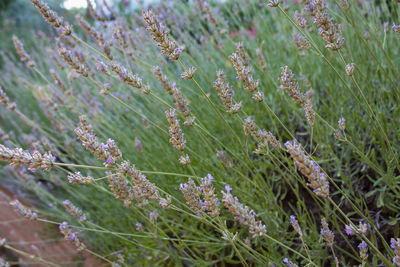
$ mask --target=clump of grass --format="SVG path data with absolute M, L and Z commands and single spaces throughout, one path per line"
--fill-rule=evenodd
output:
M 388 25 L 398 20 L 398 4 L 392 2 L 375 4 L 367 1 L 297 1 L 289 6 L 274 0 L 268 2 L 236 0 L 223 3 L 205 1 L 160 3 L 152 8 L 126 15 L 107 5 L 88 6 L 92 18 L 86 22 L 79 14 L 73 27 L 51 10 L 41 1 L 31 0 L 45 19 L 57 30 L 58 37 L 51 41 L 40 39 L 30 48 L 17 38 L 13 37 L 21 62 L 8 51 L 1 53 L 5 64 L 2 74 L 0 97 L 2 113 L 0 158 L 13 166 L 5 166 L 2 184 L 21 188 L 32 197 L 36 220 L 59 225 L 61 232 L 81 250 L 86 250 L 115 266 L 140 264 L 207 265 L 240 264 L 246 266 L 300 266 L 399 265 L 399 159 L 400 134 L 398 130 L 399 73 L 398 28 L 389 29 Z M 24 216 L 32 217 L 29 208 L 24 207 Z

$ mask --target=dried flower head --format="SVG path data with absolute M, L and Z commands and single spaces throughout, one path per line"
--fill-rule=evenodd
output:
M 77 172 L 73 173 L 68 173 L 68 179 L 69 183 L 78 184 L 90 184 L 94 182 L 94 179 L 90 176 L 88 176 L 84 177 L 80 172 Z
M 256 101 L 259 102 L 263 102 L 264 100 L 264 93 L 259 91 L 255 92 L 257 93 L 254 93 L 252 98 Z
M 8 97 L 4 91 L 3 90 L 1 86 L 0 87 L 0 104 L 4 104 L 10 111 L 14 111 L 16 108 L 16 103 L 12 102 L 11 103 Z
M 182 184 L 180 185 L 180 189 L 183 194 L 185 199 L 188 206 L 196 215 L 200 216 L 204 211 L 204 206 L 201 205 L 201 188 L 197 186 L 196 185 L 192 178 L 188 178 L 188 183 Z
M 302 93 L 299 85 L 291 69 L 287 66 L 284 66 L 286 67 L 281 68 L 281 77 L 279 78 L 280 84 L 280 88 L 287 92 L 292 99 L 297 103 L 300 104 L 304 104 L 306 100 L 306 96 Z
M 179 159 L 180 164 L 185 165 L 189 165 L 191 162 L 191 160 L 188 154 L 183 154 L 185 155 L 182 155 Z
M 316 162 L 309 158 L 305 153 L 300 143 L 299 144 L 295 138 L 294 140 L 285 142 L 285 145 L 289 154 L 290 154 L 293 159 L 295 164 L 302 174 L 308 178 L 308 182 L 307 185 L 312 188 L 314 193 L 319 196 L 326 199 L 329 195 L 329 183 L 327 180 L 326 176 L 320 169 Z
M 358 245 L 360 258 L 361 258 L 363 263 L 365 264 L 366 259 L 367 261 L 368 255 L 368 247 L 366 242 L 364 241 L 363 241 Z
M 204 202 L 200 203 L 204 206 L 204 210 L 208 211 L 208 214 L 214 217 L 215 217 L 219 216 L 220 212 L 219 201 L 215 193 L 214 192 L 215 190 L 212 183 L 213 179 L 214 179 L 211 174 L 208 174 L 207 176 L 201 179 L 201 185 L 200 185 L 204 198 Z
M 237 79 L 244 83 L 244 89 L 249 92 L 254 93 L 258 88 L 259 84 L 259 80 L 254 80 L 252 73 L 252 68 L 249 66 L 245 56 L 239 54 L 238 51 L 244 50 L 244 48 L 242 49 L 237 48 L 237 52 L 233 53 L 229 58 L 230 58 L 233 66 L 236 71 L 237 75 Z
M 349 63 L 351 64 L 347 64 L 345 68 L 346 74 L 346 75 L 350 77 L 353 76 L 355 65 L 354 63 Z
M 393 23 L 392 30 L 393 28 L 394 32 L 398 33 L 400 36 L 400 25 L 396 25 L 396 23 Z
M 19 200 L 14 200 L 9 203 L 14 209 L 17 212 L 24 217 L 30 220 L 36 220 L 37 218 L 38 217 L 36 212 L 34 212 L 30 209 L 20 203 Z
M 294 263 L 287 258 L 284 258 L 283 261 L 284 265 L 285 263 L 287 267 L 298 267 L 298 265 Z
M 91 36 L 97 41 L 99 45 L 104 45 L 105 43 L 105 41 L 104 34 L 96 31 L 96 29 L 90 25 L 90 24 L 81 17 L 82 16 L 78 14 L 74 16 L 76 17 L 75 18 L 78 23 L 85 32 Z
M 83 213 L 82 210 L 77 207 L 72 203 L 68 200 L 64 200 L 66 201 L 63 201 L 63 204 L 66 209 L 67 212 L 74 217 L 79 219 L 80 222 L 83 222 L 87 220 L 87 218 L 86 214 Z
M 230 186 L 225 186 L 226 191 L 221 191 L 223 195 L 222 201 L 226 207 L 232 214 L 237 221 L 243 225 L 249 227 L 249 233 L 252 234 L 252 237 L 255 238 L 259 236 L 263 236 L 266 232 L 266 226 L 262 222 L 256 220 L 256 213 L 247 206 L 241 204 L 238 198 L 233 196 L 230 192 L 231 190 Z
M 269 0 L 268 5 L 270 7 L 277 7 L 280 3 L 281 0 Z
M 139 232 L 143 232 L 143 228 L 141 223 L 140 222 L 136 222 L 135 227 L 136 225 L 136 230 Z
M 290 218 L 290 222 L 295 231 L 299 234 L 299 235 L 302 240 L 303 235 L 302 230 L 295 216 L 293 215 L 291 215 Z
M 136 169 L 135 165 L 130 165 L 130 161 L 125 161 L 120 164 L 117 170 L 117 174 L 123 176 L 127 176 L 131 179 L 134 184 L 133 191 L 133 196 L 138 203 L 139 206 L 144 206 L 148 204 L 148 200 L 154 200 L 158 201 L 160 205 L 163 209 L 168 209 L 171 203 L 171 200 L 169 196 L 165 199 L 161 197 L 158 189 L 155 184 L 150 182 L 146 177 L 140 170 Z
M 305 97 L 306 95 L 306 100 L 304 104 L 302 106 L 305 113 L 306 118 L 311 127 L 313 127 L 315 118 L 315 113 L 313 109 L 313 104 L 312 99 L 313 101 L 313 94 L 314 92 L 311 88 L 310 90 L 306 92 Z
M 55 157 L 49 152 L 42 154 L 37 151 L 30 153 L 29 151 L 25 151 L 21 148 L 10 149 L 1 144 L 0 145 L 0 161 L 9 161 L 11 165 L 29 165 L 29 170 L 33 171 L 33 172 L 37 169 L 41 168 L 45 171 L 49 171 L 53 166 L 55 161 Z
M 98 160 L 105 160 L 104 164 L 106 167 L 110 166 L 114 166 L 118 160 L 122 158 L 122 154 L 121 152 L 115 143 L 115 141 L 111 139 L 108 139 L 106 144 L 99 142 L 96 135 L 94 133 L 92 127 L 88 122 L 86 116 L 83 115 L 79 117 L 80 123 L 78 127 L 74 131 L 78 138 L 82 143 L 83 146 L 93 154 L 97 156 Z
M 346 126 L 345 123 L 345 119 L 342 117 L 341 117 L 338 122 L 338 126 L 341 131 L 344 131 Z
M 181 74 L 181 78 L 185 80 L 189 80 L 193 78 L 196 71 L 196 68 L 192 66 L 192 67 L 189 68 L 182 73 Z
M 54 82 L 57 86 L 59 88 L 64 92 L 68 91 L 66 86 L 63 82 L 58 74 L 54 69 L 50 69 L 49 71 L 54 81 Z
M 151 222 L 155 222 L 158 218 L 158 210 L 153 210 L 155 211 L 151 211 L 149 214 L 149 219 Z
M 257 48 L 256 50 L 256 54 L 258 61 L 259 66 L 262 70 L 267 71 L 267 65 L 263 54 L 260 48 Z
M 255 141 L 258 142 L 261 140 L 261 136 L 254 121 L 251 117 L 249 117 L 245 119 L 244 120 L 243 128 L 246 136 L 252 136 Z
M 46 3 L 45 3 L 41 0 L 30 0 L 32 3 L 38 10 L 48 23 L 52 25 L 57 31 L 60 35 L 64 36 L 68 36 L 72 34 L 72 29 L 71 25 L 66 22 L 64 22 L 63 18 L 58 16 L 57 13 L 50 9 Z
M 207 19 L 216 27 L 218 27 L 218 22 L 215 18 L 213 12 L 212 12 L 208 2 L 204 0 L 203 1 L 203 7 L 207 15 Z
M 71 68 L 75 70 L 76 73 L 84 77 L 88 77 L 89 75 L 89 70 L 87 65 L 80 62 L 79 61 L 76 56 L 77 54 L 74 55 L 71 51 L 59 45 L 58 49 L 57 50 L 59 54 L 63 59 Z
M 232 168 L 233 166 L 232 162 L 228 160 L 225 152 L 221 150 L 218 150 L 216 154 L 217 157 L 222 163 L 226 168 Z
M 232 88 L 229 84 L 227 80 L 223 70 L 218 70 L 217 73 L 217 79 L 214 83 L 213 86 L 217 92 L 217 93 L 221 100 L 223 105 L 227 110 L 226 112 L 227 112 L 231 114 L 235 114 L 240 110 L 241 106 L 241 102 L 234 104 L 233 103 L 233 98 L 234 92 Z
M 167 94 L 172 95 L 173 93 L 173 89 L 175 86 L 175 84 L 171 82 L 170 83 L 165 75 L 163 75 L 161 68 L 158 66 L 156 66 L 151 69 L 151 70 L 153 74 L 160 83 L 162 87 L 166 92 Z
M 349 5 L 348 0 L 340 0 L 340 6 L 344 9 L 348 9 L 349 7 Z
M 65 239 L 70 241 L 70 242 L 74 244 L 78 251 L 81 251 L 87 248 L 86 247 L 80 240 L 78 236 L 78 233 L 73 230 L 68 224 L 68 222 L 65 222 L 65 221 L 59 225 L 59 229 L 62 234 L 63 234 Z
M 170 125 L 169 130 L 171 137 L 169 141 L 174 147 L 180 151 L 184 150 L 186 144 L 186 140 L 184 139 L 184 135 L 181 129 L 179 121 L 177 118 L 176 111 L 175 109 L 170 109 L 165 112 L 166 116 L 167 119 Z
M 119 76 L 120 80 L 135 88 L 140 89 L 141 89 L 143 85 L 142 83 L 142 79 L 137 75 L 132 74 L 131 72 L 120 64 L 116 62 L 110 62 L 109 65 L 112 71 L 113 71 Z
M 17 36 L 13 35 L 12 40 L 13 38 L 14 45 L 16 49 L 17 54 L 20 56 L 20 60 L 25 63 L 28 67 L 32 68 L 36 65 L 34 61 L 30 58 L 29 54 L 25 51 L 23 43 L 19 40 Z
M 391 247 L 393 250 L 395 255 L 393 259 L 393 263 L 397 266 L 400 266 L 400 238 L 391 238 Z
M 132 188 L 129 184 L 128 180 L 125 177 L 125 176 L 120 173 L 116 173 L 106 172 L 107 178 L 109 185 L 109 187 L 113 193 L 116 199 L 121 200 L 123 200 L 124 204 L 124 206 L 129 206 L 131 205 L 134 198 L 134 194 Z
M 322 226 L 320 232 L 324 240 L 328 246 L 328 247 L 333 248 L 334 242 L 334 234 L 329 228 L 329 226 L 325 219 L 324 218 L 321 220 L 321 224 Z
M 175 106 L 185 118 L 190 116 L 190 108 L 187 99 L 183 97 L 181 89 L 175 86 L 175 84 L 173 84 L 172 92 L 173 94 L 174 99 L 173 102 Z
M 310 50 L 311 46 L 307 39 L 300 33 L 298 33 L 294 30 L 292 34 L 292 36 L 296 49 L 300 51 L 300 55 L 303 56 L 305 55 L 305 51 L 308 50 Z
M 136 136 L 135 139 L 135 146 L 139 153 L 143 153 L 144 150 L 143 147 L 141 140 L 139 140 Z
M 363 224 L 360 220 L 358 227 L 352 224 L 348 225 L 345 225 L 345 230 L 347 235 L 365 235 L 368 231 L 368 224 L 364 223 Z
M 150 32 L 154 40 L 161 49 L 161 53 L 168 56 L 172 60 L 178 60 L 181 53 L 182 53 L 182 49 L 178 47 L 174 41 L 169 38 L 168 34 L 169 32 L 164 25 L 161 24 L 156 17 L 151 9 L 147 10 L 148 11 L 142 10 L 142 16 L 146 25 L 146 30 Z
M 333 23 L 333 19 L 330 19 L 328 15 L 326 4 L 324 0 L 314 0 L 309 3 L 306 7 L 310 14 L 314 19 L 314 23 L 317 25 L 319 34 L 327 43 L 326 48 L 335 51 L 339 50 L 342 46 L 344 42 L 344 39 L 341 34 L 340 29 L 340 25 Z
M 307 21 L 302 13 L 300 13 L 296 10 L 294 14 L 294 20 L 297 25 L 302 28 L 305 28 L 307 25 Z

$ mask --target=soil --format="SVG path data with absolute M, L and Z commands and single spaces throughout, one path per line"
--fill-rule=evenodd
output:
M 78 252 L 73 245 L 66 241 L 56 226 L 36 221 L 32 221 L 24 218 L 13 210 L 13 209 L 8 203 L 12 200 L 17 199 L 26 206 L 30 204 L 22 199 L 15 198 L 12 193 L 5 189 L 0 187 L 0 239 L 6 238 L 6 244 L 12 247 L 38 257 L 40 257 L 59 266 L 67 266 L 102 267 L 107 265 L 104 262 L 97 258 L 86 252 Z M 0 257 L 7 260 L 11 266 L 27 266 L 31 267 L 46 266 L 51 266 L 51 265 L 33 260 L 27 256 L 24 256 L 3 247 L 0 250 Z

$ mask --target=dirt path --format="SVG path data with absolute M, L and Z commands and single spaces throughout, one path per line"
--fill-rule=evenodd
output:
M 62 235 L 58 232 L 58 228 L 41 222 L 27 220 L 13 210 L 8 203 L 15 199 L 11 193 L 3 188 L 0 188 L 0 238 L 6 238 L 8 244 L 13 247 L 33 255 L 41 257 L 50 262 L 55 263 L 60 266 L 73 266 L 100 267 L 107 266 L 102 261 L 94 257 L 86 252 L 82 253 L 77 252 L 74 246 L 64 239 Z M 14 252 L 12 252 L 8 249 L 2 248 L 0 251 L 0 256 L 7 259 L 11 263 L 18 264 L 14 261 L 19 261 L 18 265 L 10 265 L 13 266 L 50 266 L 47 264 L 36 262 L 28 257 L 21 256 Z M 30 206 L 22 200 L 18 199 L 25 205 Z

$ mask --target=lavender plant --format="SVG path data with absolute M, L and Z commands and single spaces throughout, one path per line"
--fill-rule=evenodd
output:
M 207 1 L 163 1 L 148 8 L 132 9 L 88 1 L 88 16 L 77 14 L 69 21 L 53 11 L 43 1 L 30 0 L 55 33 L 43 37 L 34 32 L 34 45 L 26 45 L 17 32 L 9 42 L 14 43 L 16 51 L 0 51 L 4 63 L 0 81 L 0 140 L 1 186 L 26 193 L 35 209 L 16 201 L 11 204 L 24 217 L 47 224 L 59 225 L 60 232 L 80 250 L 88 251 L 113 266 L 158 265 L 329 266 L 384 266 L 399 265 L 400 183 L 398 114 L 400 63 L 398 45 L 399 4 L 394 2 L 313 0 L 284 3 L 280 1 L 237 0 L 221 2 Z

